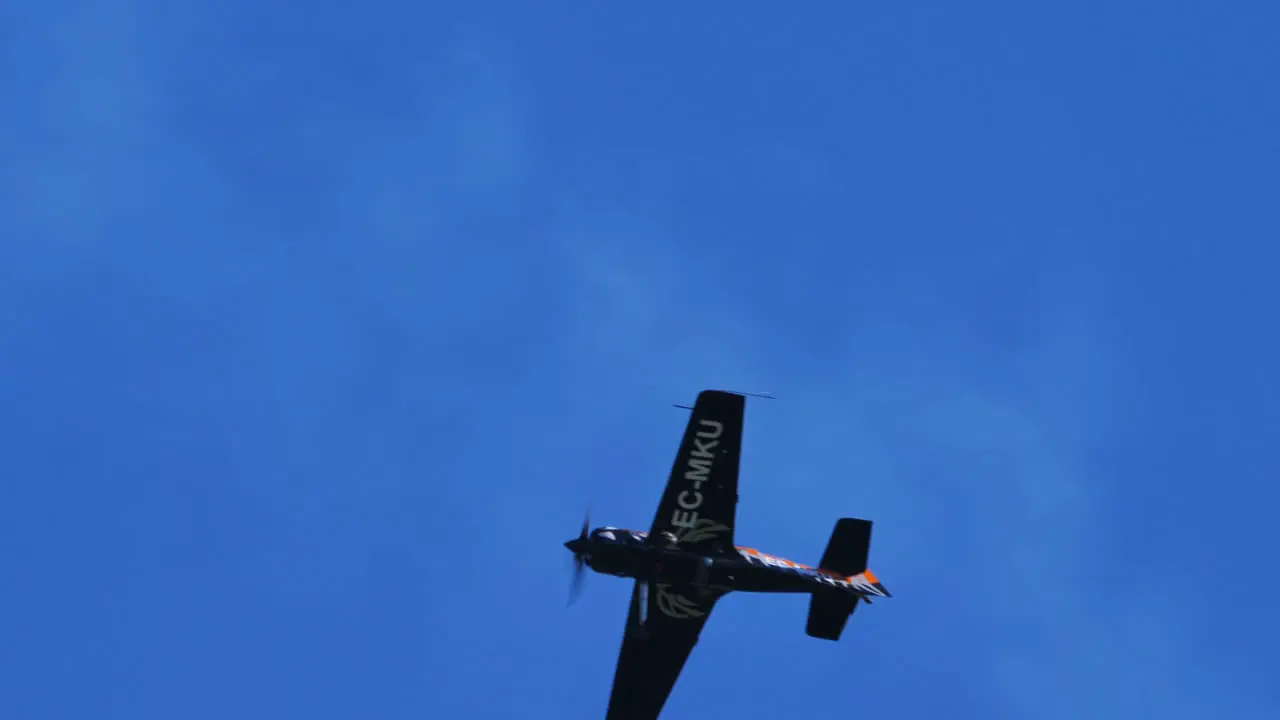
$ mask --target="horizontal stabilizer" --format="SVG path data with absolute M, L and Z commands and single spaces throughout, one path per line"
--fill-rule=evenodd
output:
M 814 638 L 838 641 L 849 618 L 855 610 L 860 600 L 859 596 L 832 592 L 818 592 L 811 597 L 806 627 L 806 634 Z

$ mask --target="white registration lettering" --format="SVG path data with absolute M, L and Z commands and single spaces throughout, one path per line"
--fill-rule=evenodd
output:
M 718 438 L 723 434 L 723 423 L 708 419 L 701 419 L 693 441 L 693 448 L 687 463 L 687 469 L 682 477 L 692 485 L 692 492 L 685 488 L 676 498 L 680 509 L 673 510 L 672 524 L 679 527 L 692 528 L 698 519 L 697 509 L 704 503 L 704 495 L 700 491 L 701 485 L 709 480 L 715 458 L 715 450 L 719 443 Z
M 678 509 L 673 512 L 672 521 L 672 525 L 677 527 L 689 529 L 695 527 L 699 515 L 695 512 L 690 512 Z
M 691 493 L 687 490 L 681 492 L 677 498 L 677 502 L 680 507 L 689 510 L 697 509 L 702 503 L 702 493 L 696 490 Z M 690 502 L 685 499 L 688 495 L 692 495 L 694 499 Z
M 704 459 L 696 457 L 691 457 L 689 463 L 689 469 L 684 475 L 684 479 L 690 481 L 694 487 L 698 487 L 708 479 L 712 464 L 711 459 Z

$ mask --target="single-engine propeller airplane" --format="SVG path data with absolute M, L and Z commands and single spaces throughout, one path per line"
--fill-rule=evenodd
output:
M 816 638 L 837 641 L 858 604 L 891 595 L 867 567 L 872 522 L 846 517 L 837 521 L 817 569 L 733 544 L 739 465 L 745 410 L 745 396 L 735 393 L 707 389 L 698 395 L 650 530 L 646 532 L 604 526 L 591 530 L 588 517 L 579 535 L 564 544 L 574 554 L 575 570 L 571 600 L 580 590 L 585 565 L 598 573 L 636 579 L 606 715 L 607 720 L 656 720 L 664 706 L 717 600 L 732 591 L 810 594 L 806 633 Z

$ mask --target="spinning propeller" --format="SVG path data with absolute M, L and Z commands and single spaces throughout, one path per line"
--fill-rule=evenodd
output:
M 589 526 L 589 510 L 584 517 L 584 521 L 578 538 L 565 542 L 565 546 L 573 552 L 574 570 L 570 592 L 569 604 L 572 605 L 577 599 L 580 594 L 585 571 L 585 560 L 587 553 Z

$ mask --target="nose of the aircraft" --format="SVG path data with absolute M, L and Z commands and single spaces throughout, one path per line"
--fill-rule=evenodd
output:
M 564 546 L 572 552 L 576 553 L 581 546 L 582 542 L 580 538 L 574 538 L 570 540 L 565 542 Z

